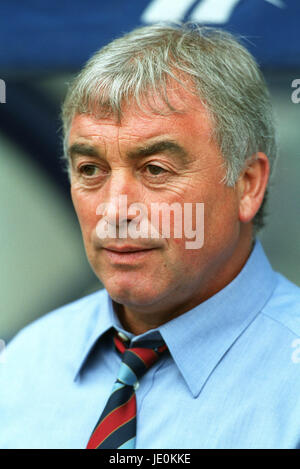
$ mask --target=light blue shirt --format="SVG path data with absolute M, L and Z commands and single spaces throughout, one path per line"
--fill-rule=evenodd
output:
M 300 448 L 300 289 L 272 270 L 260 243 L 257 242 L 245 266 L 236 278 L 220 292 L 188 312 L 154 330 L 135 337 L 123 329 L 118 320 L 107 292 L 102 290 L 52 312 L 23 329 L 8 346 L 4 363 L 0 363 L 0 448 L 85 448 L 95 425 L 106 403 L 119 368 L 120 358 L 113 348 L 110 331 L 113 327 L 131 337 L 133 343 L 152 334 L 161 334 L 170 351 L 144 375 L 137 390 L 137 448 L 171 449 L 213 448 Z

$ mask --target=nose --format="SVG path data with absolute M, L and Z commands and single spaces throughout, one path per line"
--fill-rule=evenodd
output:
M 141 191 L 140 184 L 130 168 L 122 168 L 112 172 L 104 190 L 101 194 L 102 201 L 97 208 L 97 214 L 105 216 L 107 223 L 115 225 L 119 228 L 123 225 L 129 223 L 135 216 L 135 212 L 129 209 L 131 204 L 137 203 L 141 203 Z

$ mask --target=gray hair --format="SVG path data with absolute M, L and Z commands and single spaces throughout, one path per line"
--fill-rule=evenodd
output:
M 113 41 L 95 53 L 69 87 L 62 109 L 65 149 L 65 158 L 67 157 L 66 146 L 71 123 L 75 114 L 85 113 L 100 116 L 114 115 L 120 121 L 124 104 L 133 100 L 141 107 L 141 97 L 150 97 L 151 93 L 158 94 L 171 112 L 179 112 L 174 109 L 167 96 L 167 86 L 170 79 L 174 79 L 199 97 L 202 103 L 208 111 L 214 126 L 214 138 L 222 153 L 226 167 L 226 177 L 224 181 L 228 186 L 234 186 L 241 172 L 256 153 L 260 151 L 267 155 L 272 169 L 277 155 L 277 145 L 274 126 L 274 118 L 269 94 L 262 74 L 252 56 L 238 40 L 229 33 L 218 29 L 188 24 L 159 24 L 139 28 Z M 254 218 L 254 226 L 256 230 L 263 226 L 265 200 Z M 151 110 L 162 114 L 162 109 L 156 109 Z

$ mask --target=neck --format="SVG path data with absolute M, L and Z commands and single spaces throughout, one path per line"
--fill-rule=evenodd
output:
M 190 285 L 190 291 L 184 286 L 181 292 L 177 284 L 173 292 L 169 292 L 168 296 L 161 298 L 150 305 L 123 305 L 115 303 L 115 309 L 121 323 L 126 330 L 131 332 L 137 336 L 149 330 L 154 329 L 190 310 L 202 303 L 217 293 L 230 283 L 239 273 L 245 264 L 252 250 L 254 243 L 252 236 L 252 229 L 246 226 L 242 234 L 236 247 L 224 261 L 220 263 L 217 267 L 206 271 L 200 279 L 197 279 L 194 285 Z M 192 290 L 192 295 L 189 294 Z

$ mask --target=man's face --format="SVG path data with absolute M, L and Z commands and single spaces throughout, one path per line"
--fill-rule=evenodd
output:
M 161 115 L 151 112 L 143 113 L 134 105 L 125 107 L 121 123 L 117 123 L 114 118 L 96 119 L 89 115 L 76 115 L 72 122 L 68 146 L 72 155 L 71 170 L 71 190 L 74 206 L 79 219 L 88 258 L 93 269 L 113 299 L 129 310 L 152 314 L 166 315 L 165 321 L 193 307 L 216 292 L 233 278 L 237 266 L 233 259 L 239 245 L 240 225 L 238 218 L 239 201 L 237 191 L 221 182 L 225 175 L 224 160 L 212 137 L 212 126 L 207 113 L 197 98 L 181 90 L 181 98 L 173 96 L 172 104 L 182 107 L 184 97 L 184 112 Z M 96 213 L 98 206 L 103 202 L 118 210 L 119 195 L 126 195 L 128 207 L 133 203 L 141 203 L 148 208 L 149 219 L 151 212 L 151 204 L 164 202 L 168 204 L 179 203 L 184 210 L 184 203 L 204 203 L 204 245 L 197 249 L 186 249 L 186 238 L 159 238 L 119 239 L 111 238 L 99 239 L 96 227 L 102 215 Z

